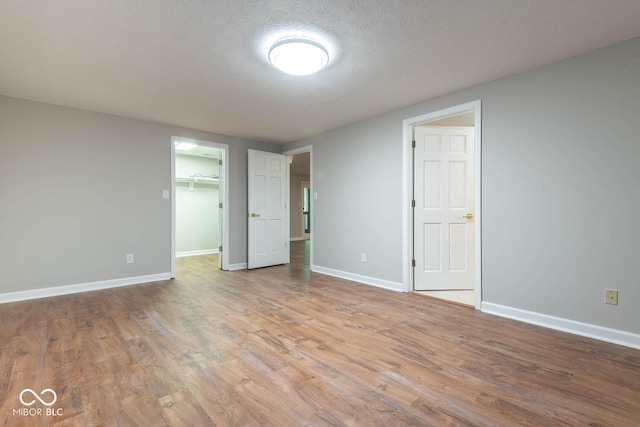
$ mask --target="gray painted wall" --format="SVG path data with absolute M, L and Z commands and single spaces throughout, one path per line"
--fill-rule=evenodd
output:
M 314 265 L 395 282 L 403 281 L 402 230 L 402 120 L 480 99 L 482 99 L 483 301 L 640 334 L 637 308 L 640 304 L 640 280 L 636 271 L 640 233 L 638 187 L 640 183 L 640 139 L 637 125 L 640 114 L 640 38 L 524 73 L 484 84 L 286 145 L 285 150 L 313 144 L 314 156 L 314 189 L 320 197 L 314 203 Z M 619 289 L 620 306 L 604 305 L 604 287 Z M 359 252 L 368 252 L 368 263 L 360 263 Z
M 169 189 L 172 184 L 170 165 L 172 135 L 220 143 L 229 145 L 230 185 L 230 264 L 241 263 L 246 261 L 246 187 L 247 165 L 246 154 L 248 148 L 279 152 L 279 146 L 160 124 L 96 113 L 0 96 L 0 257 L 2 268 L 1 293 L 13 292 L 123 278 L 165 273 L 170 272 L 170 199 L 161 199 L 162 189 Z M 135 253 L 135 264 L 125 264 L 126 253 Z
M 402 173 L 402 124 L 389 115 L 362 122 L 289 145 L 284 150 L 313 144 L 313 191 L 318 197 L 313 203 L 313 232 L 314 265 L 387 281 L 402 282 L 402 246 Z M 367 254 L 367 263 L 360 263 L 360 256 L 363 252 Z

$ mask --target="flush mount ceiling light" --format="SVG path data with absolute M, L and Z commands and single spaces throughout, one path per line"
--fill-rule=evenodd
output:
M 327 51 L 321 44 L 309 39 L 296 37 L 281 39 L 273 45 L 269 52 L 269 60 L 278 69 L 288 74 L 302 76 L 312 74 L 322 69 L 328 64 L 329 58 Z

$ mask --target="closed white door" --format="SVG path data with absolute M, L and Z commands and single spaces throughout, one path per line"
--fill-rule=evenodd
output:
M 248 149 L 248 268 L 256 268 L 281 264 L 288 262 L 289 256 L 287 221 L 288 215 L 286 200 L 287 195 L 286 190 L 286 159 L 284 155 Z
M 414 195 L 415 199 L 414 218 L 414 244 L 415 272 L 414 289 L 419 290 L 445 290 L 474 289 L 475 251 L 474 220 L 474 128 L 456 127 L 435 127 L 415 126 L 414 174 Z

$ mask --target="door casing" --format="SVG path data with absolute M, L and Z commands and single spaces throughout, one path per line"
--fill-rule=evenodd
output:
M 309 145 L 283 152 L 283 154 L 292 158 L 294 155 L 309 152 L 310 156 L 309 164 L 310 168 L 310 179 L 309 183 L 310 187 L 310 191 L 312 196 L 310 200 L 310 211 L 314 213 L 314 199 L 316 199 L 316 194 L 314 193 L 313 174 L 313 146 Z M 310 244 L 309 242 L 310 258 L 310 268 L 313 272 L 313 252 L 314 252 L 313 248 L 314 242 L 313 238 L 315 226 L 314 225 L 314 215 L 311 215 L 310 221 L 311 232 L 309 236 Z M 287 191 L 290 192 L 290 179 L 287 187 Z M 287 177 L 290 177 L 290 170 L 287 170 Z M 287 194 L 287 200 L 290 200 L 290 194 Z M 290 166 L 289 162 L 287 166 Z
M 177 136 L 171 136 L 171 191 L 170 189 L 171 202 L 171 278 L 175 278 L 176 274 L 176 193 L 175 173 L 176 175 L 175 143 L 177 140 L 187 142 L 191 142 L 197 145 L 219 149 L 222 153 L 221 180 L 219 190 L 222 194 L 221 198 L 223 206 L 221 210 L 220 220 L 222 225 L 221 245 L 223 249 L 219 263 L 223 270 L 229 270 L 229 167 L 229 145 Z
M 413 191 L 413 160 L 412 151 L 413 127 L 417 125 L 466 112 L 473 111 L 474 115 L 475 177 L 474 187 L 475 195 L 474 221 L 475 227 L 475 295 L 475 309 L 481 309 L 482 295 L 482 237 L 481 233 L 482 227 L 481 190 L 482 186 L 481 177 L 481 161 L 482 157 L 481 144 L 481 99 L 471 102 L 432 112 L 403 120 L 403 168 L 404 174 L 403 197 L 403 262 L 405 266 L 403 270 L 403 283 L 405 292 L 411 292 L 414 288 L 414 277 L 412 263 L 414 236 L 414 229 L 411 202 L 414 198 Z

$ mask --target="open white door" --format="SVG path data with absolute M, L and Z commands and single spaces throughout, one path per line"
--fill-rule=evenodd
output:
M 218 268 L 223 270 L 223 251 L 228 250 L 222 243 L 224 239 L 224 229 L 225 231 L 224 223 L 225 219 L 224 210 L 225 190 L 223 185 L 219 185 L 218 197 L 219 219 L 219 229 L 220 243 L 218 257 Z M 224 172 L 224 163 L 226 163 L 226 159 L 224 157 L 225 152 L 222 149 L 219 161 L 218 159 L 219 167 L 219 183 L 223 183 L 226 178 Z
M 287 263 L 289 259 L 288 231 L 287 184 L 287 161 L 284 155 L 248 149 L 248 268 L 256 268 Z
M 475 203 L 474 180 L 474 128 L 456 127 L 431 127 L 415 126 L 415 133 L 415 219 L 415 282 L 414 286 L 416 290 L 451 290 L 474 289 L 475 277 L 475 252 L 474 209 Z

